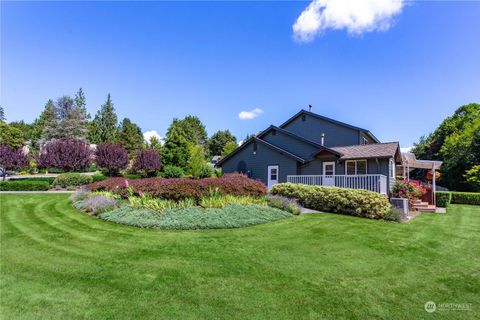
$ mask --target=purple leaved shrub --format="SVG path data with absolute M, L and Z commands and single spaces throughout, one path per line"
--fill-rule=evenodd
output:
M 128 152 L 123 146 L 119 144 L 104 143 L 97 145 L 95 155 L 95 159 L 97 166 L 101 168 L 106 170 L 110 176 L 118 175 L 119 171 L 126 168 L 128 165 Z
M 3 178 L 5 179 L 6 170 L 17 170 L 27 168 L 29 167 L 29 159 L 28 155 L 24 152 L 23 148 L 13 149 L 9 145 L 5 144 L 0 144 L 0 167 L 4 169 L 3 174 Z
M 38 168 L 55 168 L 67 171 L 74 171 L 84 169 L 88 167 L 92 159 L 93 153 L 92 149 L 90 148 L 88 144 L 81 140 L 73 139 L 67 139 L 63 140 L 54 140 L 43 145 L 36 160 Z

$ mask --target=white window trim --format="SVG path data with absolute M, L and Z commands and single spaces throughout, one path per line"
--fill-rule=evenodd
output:
M 333 167 L 333 176 L 335 175 L 336 169 L 335 162 L 333 161 L 329 161 L 327 162 L 323 162 L 322 167 L 322 174 L 323 176 L 327 175 L 325 173 L 325 169 L 326 165 L 332 165 Z
M 368 161 L 365 159 L 362 159 L 358 160 L 346 160 L 345 163 L 345 175 L 349 175 L 347 169 L 349 161 L 355 164 L 355 173 L 352 175 L 364 175 L 368 174 Z M 357 162 L 365 162 L 365 174 L 358 174 L 357 166 Z
M 389 165 L 389 174 L 390 178 L 396 178 L 396 170 L 395 163 L 393 159 L 394 158 L 390 158 Z
M 362 137 L 362 145 L 366 145 L 369 144 L 367 139 L 364 137 Z

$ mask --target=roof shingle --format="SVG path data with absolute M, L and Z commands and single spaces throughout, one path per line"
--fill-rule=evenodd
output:
M 396 153 L 399 148 L 399 142 L 390 142 L 386 143 L 380 143 L 363 145 L 359 145 L 339 147 L 335 147 L 329 148 L 341 154 L 340 160 L 356 159 L 365 158 L 376 158 L 395 157 Z

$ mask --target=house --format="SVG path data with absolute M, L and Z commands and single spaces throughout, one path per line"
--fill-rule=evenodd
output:
M 396 177 L 395 167 L 402 164 L 402 158 L 398 142 L 381 143 L 370 131 L 316 114 L 306 110 L 302 110 L 296 114 L 278 127 L 272 125 L 254 137 L 245 142 L 233 152 L 218 162 L 217 166 L 222 167 L 222 173 L 241 172 L 252 178 L 262 180 L 270 189 L 275 183 L 288 182 L 371 190 L 384 194 L 389 194 Z

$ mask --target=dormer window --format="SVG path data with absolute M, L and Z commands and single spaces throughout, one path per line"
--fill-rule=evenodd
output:
M 364 137 L 362 137 L 361 142 L 362 145 L 366 145 L 369 144 L 368 140 Z

